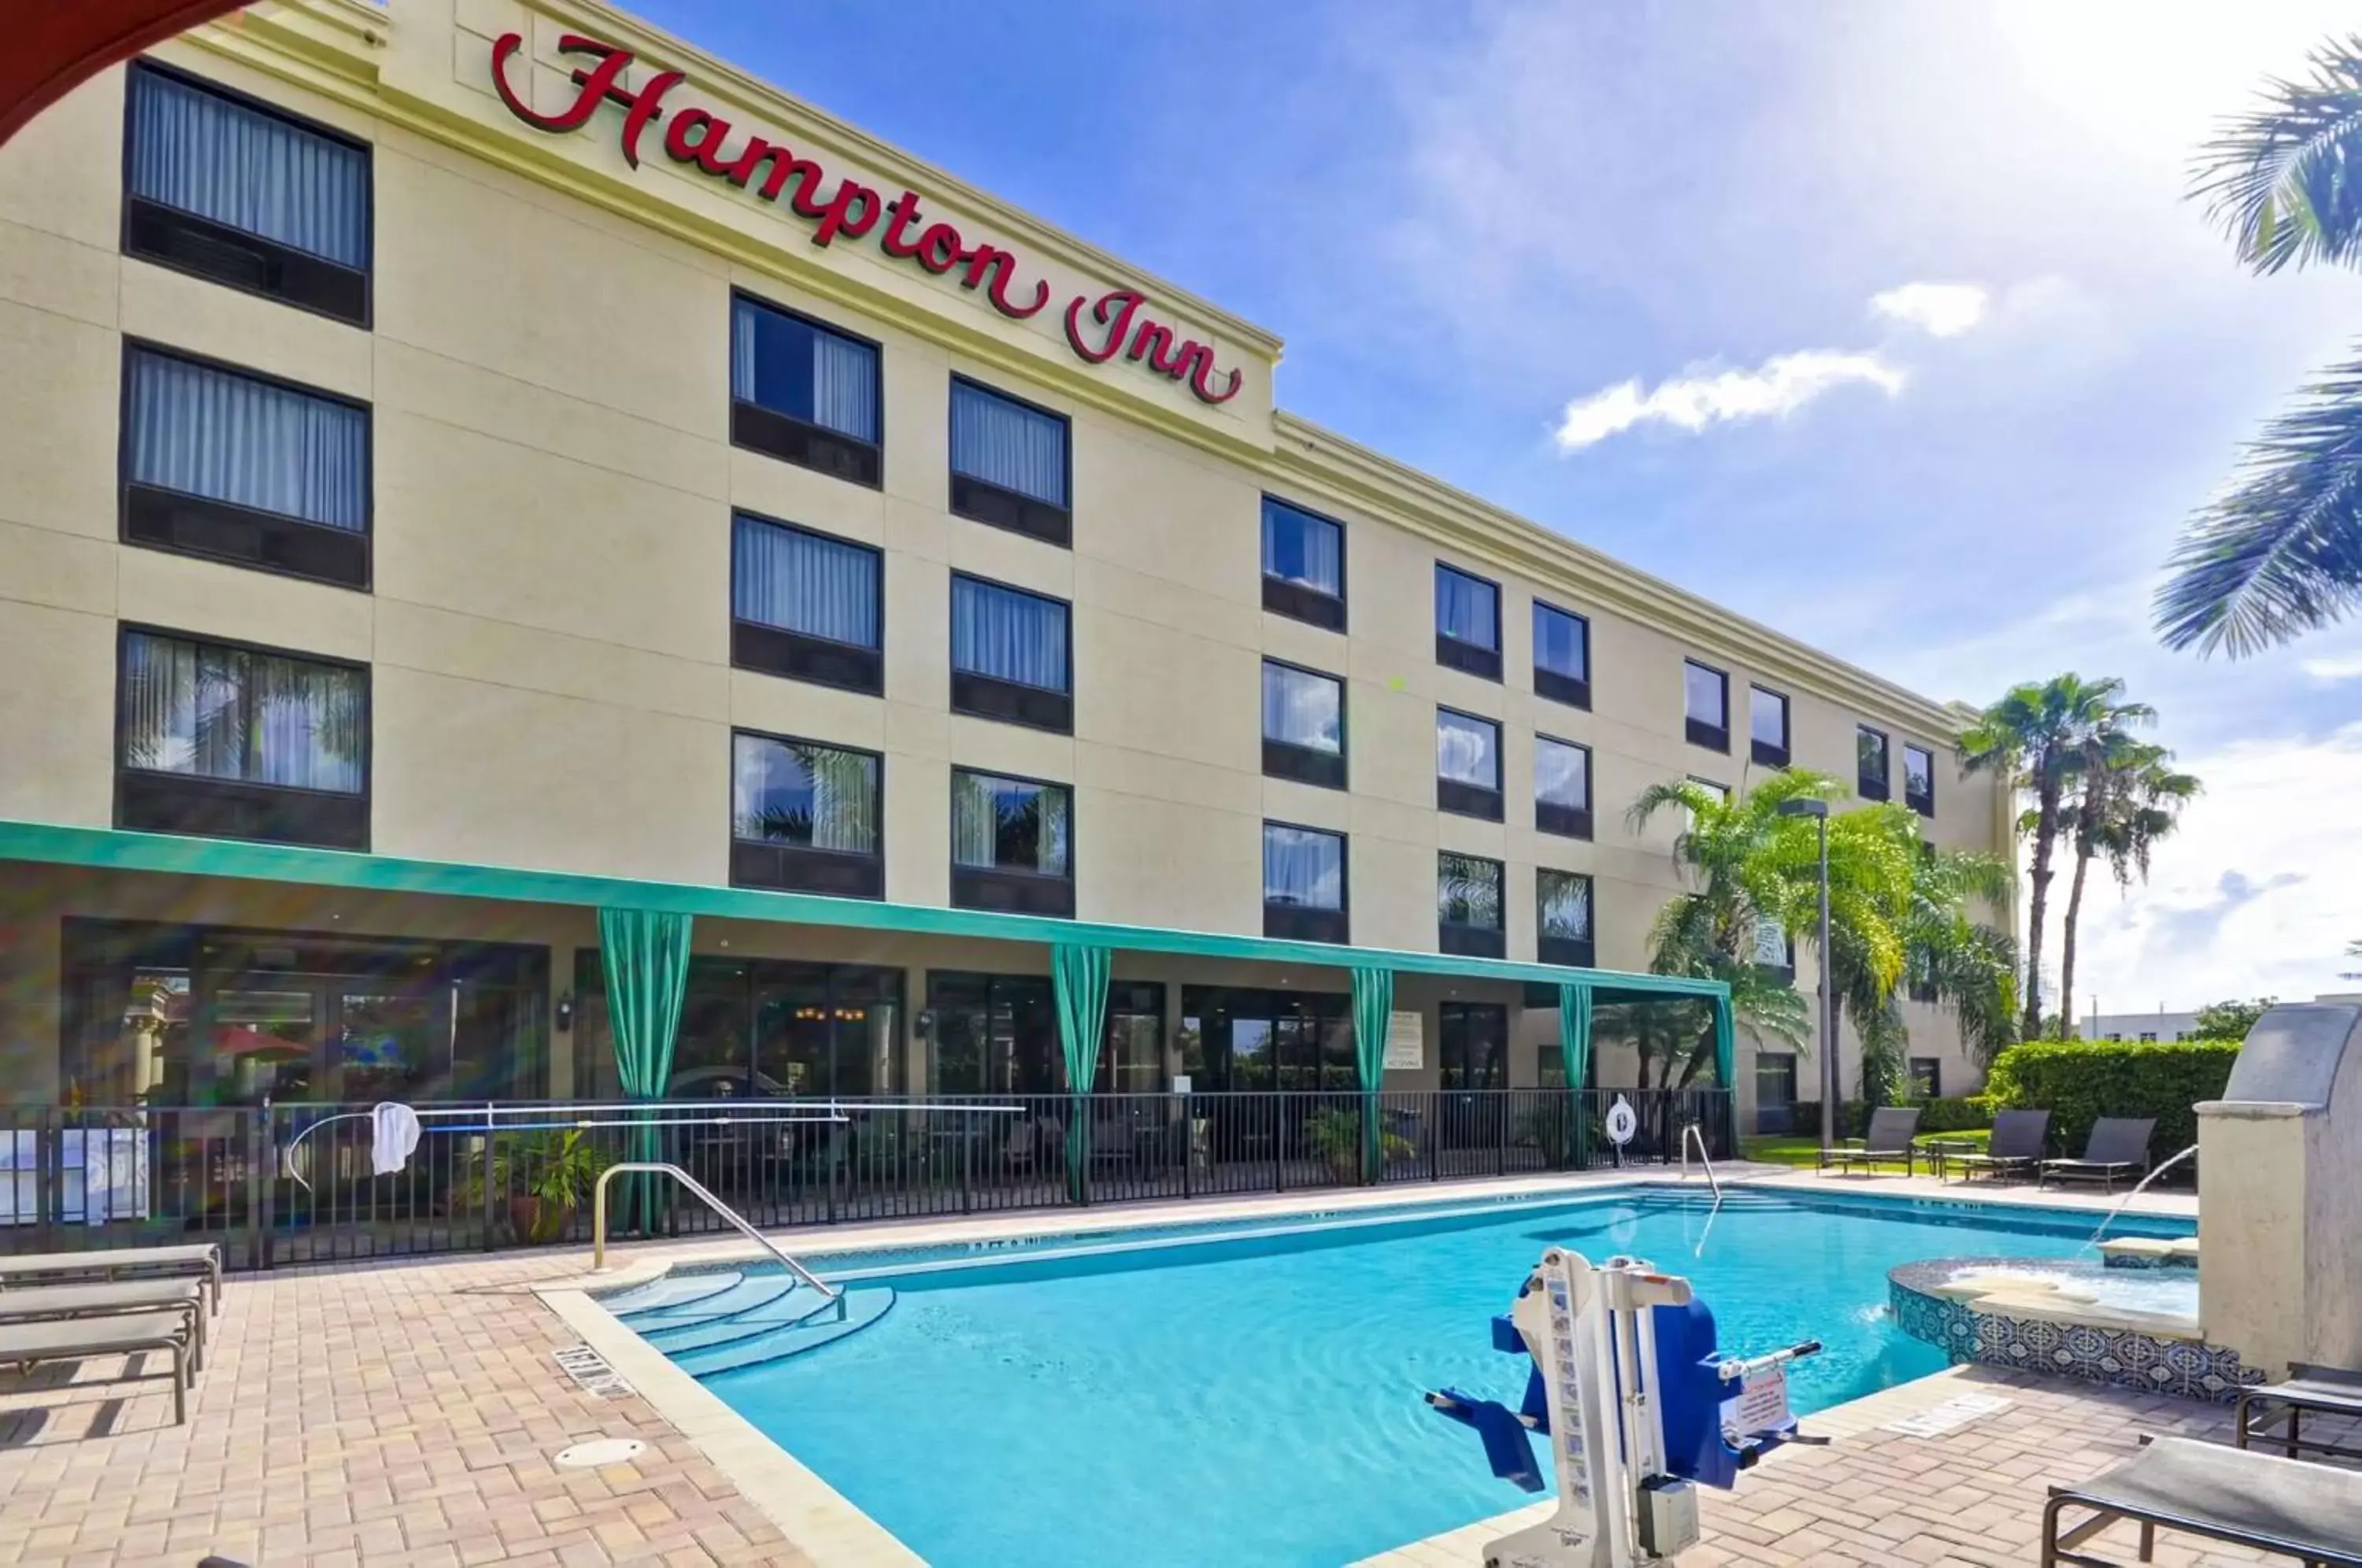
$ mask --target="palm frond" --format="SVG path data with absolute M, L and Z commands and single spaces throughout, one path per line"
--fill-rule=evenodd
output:
M 2170 577 L 2155 596 L 2155 624 L 2167 646 L 2246 657 L 2342 619 L 2362 602 L 2362 360 L 2335 367 L 2306 390 L 2299 404 L 2276 417 L 2246 450 L 2231 488 L 2196 513 L 2168 563 Z
M 2310 57 L 2313 73 L 2309 81 L 2273 80 L 2267 84 L 2259 105 L 2225 122 L 2193 168 L 2191 196 L 2206 201 L 2208 216 L 2224 230 L 2243 261 L 2261 274 L 2317 261 L 2349 265 L 2362 259 L 2362 34 L 2318 48 Z

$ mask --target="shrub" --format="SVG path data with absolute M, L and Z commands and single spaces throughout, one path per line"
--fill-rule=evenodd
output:
M 2047 1109 L 2052 1112 L 2051 1137 L 2070 1155 L 2081 1153 L 2093 1122 L 2103 1116 L 2156 1118 L 2149 1152 L 2152 1161 L 2159 1161 L 2196 1143 L 2195 1103 L 2221 1098 L 2240 1044 L 2236 1041 L 2146 1043 L 2054 1041 L 2031 1042 L 2009 1047 L 1998 1055 L 1987 1079 L 1986 1097 L 1996 1109 Z

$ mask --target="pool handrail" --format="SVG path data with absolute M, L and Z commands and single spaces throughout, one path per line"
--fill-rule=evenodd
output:
M 1683 1141 L 1683 1161 L 1684 1179 L 1688 1172 L 1690 1146 L 1694 1143 L 1700 1162 L 1704 1168 L 1717 1208 L 1723 1196 L 1708 1154 L 1699 1124 L 1694 1121 L 1684 1122 Z
M 604 1271 L 607 1236 L 607 1202 L 609 1183 L 617 1174 L 633 1173 L 670 1176 L 722 1219 L 779 1261 L 789 1273 L 817 1289 L 825 1300 L 835 1301 L 841 1292 L 828 1285 L 760 1231 L 679 1165 L 665 1162 L 623 1162 L 609 1166 L 601 1174 L 594 1190 L 593 1237 L 593 1273 Z

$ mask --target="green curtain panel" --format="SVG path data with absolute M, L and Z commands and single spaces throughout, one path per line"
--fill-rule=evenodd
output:
M 1385 1039 L 1393 1009 L 1394 974 L 1390 968 L 1356 966 L 1352 972 L 1352 1003 L 1357 1070 L 1363 1095 L 1363 1171 L 1365 1182 L 1376 1183 L 1383 1166 L 1380 1102 Z
M 1572 1120 L 1569 1147 L 1573 1169 L 1588 1168 L 1590 1130 L 1587 1100 L 1584 1092 L 1588 1082 L 1593 1029 L 1593 989 L 1588 982 L 1572 982 L 1560 985 L 1560 1029 L 1562 1064 Z
M 1718 1087 L 1725 1090 L 1735 1090 L 1736 1074 L 1735 1051 L 1735 1024 L 1731 1000 L 1727 990 L 1713 999 L 1716 1081 Z
M 660 1099 L 668 1087 L 685 990 L 693 922 L 690 915 L 603 907 L 599 912 L 602 957 L 613 1043 L 624 1094 L 637 1100 Z M 625 1223 L 653 1231 L 658 1207 L 652 1180 L 635 1176 L 626 1185 Z M 659 1143 L 653 1127 L 634 1129 L 633 1159 L 645 1162 L 658 1158 Z
M 1096 1069 L 1103 1036 L 1111 955 L 1108 947 L 1062 943 L 1053 947 L 1052 966 L 1057 1017 L 1070 1096 L 1070 1112 L 1065 1138 L 1070 1192 L 1079 1200 L 1083 1195 L 1089 1152 L 1089 1095 L 1095 1086 Z

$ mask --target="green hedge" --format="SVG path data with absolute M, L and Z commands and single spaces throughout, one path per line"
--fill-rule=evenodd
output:
M 2196 1143 L 2195 1103 L 2221 1098 L 2240 1044 L 2234 1041 L 2134 1043 L 2042 1041 L 2011 1046 L 1998 1055 L 1987 1079 L 1986 1097 L 1995 1109 L 2048 1109 L 2052 1114 L 2050 1132 L 2054 1144 L 2070 1155 L 2081 1154 L 2093 1122 L 2101 1117 L 2154 1117 L 2157 1123 L 2149 1148 L 2152 1161 L 2159 1161 Z
M 1907 1102 L 1922 1109 L 1918 1128 L 1921 1133 L 1946 1132 L 1986 1129 L 1992 1127 L 1992 1107 L 1981 1097 L 1951 1097 Z M 1839 1106 L 1838 1136 L 1857 1137 L 1866 1133 L 1869 1114 L 1862 1101 L 1849 1099 Z M 1819 1128 L 1819 1101 L 1796 1101 L 1794 1126 L 1798 1133 L 1817 1136 Z

